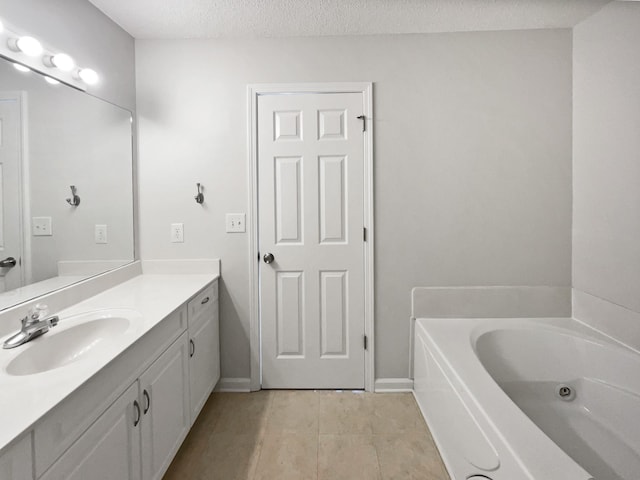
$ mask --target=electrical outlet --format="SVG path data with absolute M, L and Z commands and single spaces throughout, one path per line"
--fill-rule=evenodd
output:
M 226 233 L 242 233 L 246 231 L 245 220 L 245 214 L 244 213 L 240 214 L 226 214 Z
M 95 227 L 94 231 L 95 243 L 98 244 L 106 244 L 108 243 L 107 232 L 107 225 L 101 224 L 96 224 Z
M 32 217 L 32 232 L 33 236 L 52 236 L 52 217 Z
M 184 241 L 184 227 L 183 223 L 173 223 L 175 224 L 171 224 L 171 242 L 174 243 L 183 243 Z

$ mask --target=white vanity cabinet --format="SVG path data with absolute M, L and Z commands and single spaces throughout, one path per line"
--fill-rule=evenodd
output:
M 190 358 L 189 367 L 191 418 L 194 422 L 220 377 L 220 355 L 219 338 L 218 297 L 217 280 L 213 285 L 205 289 L 188 303 L 189 345 L 189 354 Z
M 185 437 L 190 427 L 188 384 L 188 349 L 187 334 L 183 333 L 140 377 L 98 419 L 45 474 L 41 480 L 84 480 L 94 478 L 121 480 L 156 480 L 161 478 Z
M 36 478 L 40 478 L 63 453 L 75 443 L 81 442 L 83 433 L 107 410 L 130 385 L 137 384 L 138 377 L 142 376 L 146 370 L 163 358 L 164 352 L 169 351 L 176 340 L 186 333 L 187 327 L 187 312 L 184 305 L 166 317 L 135 344 L 113 360 L 101 371 L 91 378 L 75 392 L 57 406 L 37 423 L 34 429 L 35 468 Z M 139 408 L 143 403 L 144 398 L 136 398 Z M 142 397 L 141 388 L 136 397 Z
M 159 323 L 138 341 L 38 422 L 33 430 L 34 448 L 31 448 L 31 435 L 25 436 L 29 441 L 15 460 L 24 457 L 30 476 L 11 475 L 11 480 L 33 480 L 32 467 L 35 463 L 35 477 L 39 480 L 161 480 L 220 375 L 218 327 L 218 283 L 214 281 Z M 0 459 L 0 475 L 5 461 L 4 454 Z M 35 462 L 29 457 L 35 450 Z

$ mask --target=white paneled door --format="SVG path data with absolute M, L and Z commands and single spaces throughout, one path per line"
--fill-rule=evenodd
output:
M 17 94 L 0 92 L 0 293 L 9 290 L 22 286 L 21 256 L 22 248 L 21 187 L 21 97 Z
M 364 366 L 364 147 L 363 120 L 358 118 L 363 112 L 363 95 L 359 93 L 306 93 L 299 94 L 259 95 L 258 100 L 258 149 L 260 281 L 260 307 L 262 342 L 262 388 L 364 388 Z

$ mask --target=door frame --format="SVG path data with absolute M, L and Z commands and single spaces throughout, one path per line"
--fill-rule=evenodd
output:
M 257 117 L 258 99 L 259 95 L 330 93 L 360 93 L 363 98 L 363 112 L 366 128 L 364 138 L 364 226 L 367 232 L 364 251 L 364 334 L 367 338 L 367 348 L 365 352 L 364 386 L 366 391 L 374 391 L 375 348 L 374 325 L 374 232 L 373 165 L 373 82 L 348 82 L 346 83 L 297 83 L 275 84 L 252 84 L 247 86 L 248 126 L 248 217 L 246 223 L 249 239 L 250 315 L 250 364 L 251 368 L 250 391 L 260 390 L 262 377 L 259 287 L 258 226 L 258 138 Z

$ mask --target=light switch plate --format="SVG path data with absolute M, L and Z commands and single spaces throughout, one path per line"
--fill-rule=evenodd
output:
M 33 236 L 52 236 L 52 217 L 32 217 L 32 232 Z
M 184 227 L 183 223 L 173 223 L 175 224 L 171 224 L 171 233 L 170 237 L 172 243 L 183 243 L 184 241 Z
M 107 244 L 108 242 L 107 231 L 107 225 L 101 224 L 97 224 L 96 223 L 94 232 L 95 242 L 97 244 Z
M 226 216 L 226 233 L 242 233 L 246 231 L 245 220 L 245 213 L 237 214 L 228 213 Z

